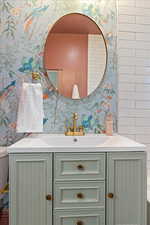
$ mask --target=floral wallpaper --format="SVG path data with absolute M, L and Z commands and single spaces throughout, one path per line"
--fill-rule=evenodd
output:
M 116 5 L 115 0 L 35 0 L 2 0 L 0 3 L 0 41 L 1 45 L 0 52 L 0 145 L 11 145 L 26 134 L 16 134 L 16 121 L 18 101 L 20 94 L 20 87 L 23 80 L 28 81 L 32 81 L 31 72 L 39 72 L 41 75 L 41 80 L 43 91 L 45 117 L 43 122 L 45 132 L 56 133 L 64 132 L 65 126 L 65 121 L 69 122 L 73 112 L 77 112 L 79 115 L 79 122 L 85 127 L 86 132 L 105 133 L 105 117 L 108 112 L 113 113 L 114 123 L 114 129 L 117 130 L 117 113 L 116 109 L 117 101 L 117 78 L 116 43 Z M 61 17 L 66 14 L 75 12 L 84 14 L 92 18 L 100 27 L 104 34 L 106 40 L 108 52 L 108 60 L 106 72 L 103 80 L 95 91 L 87 98 L 80 100 L 70 100 L 61 96 L 54 91 L 48 88 L 44 74 L 43 61 L 43 51 L 46 38 L 53 24 Z

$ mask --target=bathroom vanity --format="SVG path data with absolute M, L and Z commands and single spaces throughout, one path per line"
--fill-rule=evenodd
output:
M 103 135 L 89 135 L 81 137 L 66 137 L 62 135 L 56 135 L 42 134 L 25 138 L 8 148 L 9 152 L 10 174 L 10 225 L 134 225 L 146 225 L 146 153 L 145 146 L 135 142 L 127 138 L 117 135 L 110 137 Z

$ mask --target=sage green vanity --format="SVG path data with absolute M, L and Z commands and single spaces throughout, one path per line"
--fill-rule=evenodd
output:
M 78 148 L 74 142 L 74 137 L 70 137 L 73 143 L 68 146 L 64 144 L 60 147 L 48 144 L 42 136 L 27 138 L 21 140 L 9 148 L 10 176 L 10 225 L 146 225 L 146 154 L 144 146 L 125 138 L 116 135 L 116 140 L 113 139 L 95 146 L 80 146 L 80 140 L 85 137 L 76 137 L 79 141 Z M 119 140 L 122 147 L 118 146 Z M 127 146 L 131 144 L 131 147 Z

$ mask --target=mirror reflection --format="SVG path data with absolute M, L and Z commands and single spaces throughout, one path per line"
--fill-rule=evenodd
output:
M 57 21 L 52 28 L 48 35 L 45 46 L 44 53 L 44 65 L 47 72 L 50 80 L 60 94 L 66 97 L 74 99 L 84 98 L 91 94 L 97 87 L 100 83 L 103 77 L 106 67 L 107 53 L 105 41 L 102 33 L 100 29 L 93 20 L 86 16 L 78 13 L 72 13 L 64 16 Z

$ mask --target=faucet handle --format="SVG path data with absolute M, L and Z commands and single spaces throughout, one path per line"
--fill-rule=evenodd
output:
M 80 126 L 79 127 L 80 130 L 84 130 L 84 128 L 82 125 Z
M 79 126 L 79 132 L 83 134 L 81 135 L 85 135 L 85 131 L 83 126 L 81 126 L 83 125 Z
M 79 127 L 79 131 L 84 131 L 84 127 L 82 125 L 80 126 Z

